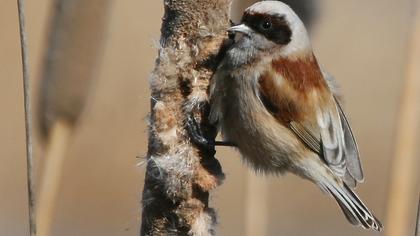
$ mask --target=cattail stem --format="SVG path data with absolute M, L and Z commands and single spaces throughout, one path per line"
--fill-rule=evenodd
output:
M 42 236 L 50 236 L 52 228 L 54 210 L 55 209 L 61 182 L 62 172 L 64 166 L 65 156 L 72 131 L 72 126 L 66 122 L 59 119 L 52 128 L 50 135 L 47 149 L 46 160 L 46 164 L 44 167 L 43 175 L 41 181 L 41 186 L 38 198 L 38 209 L 36 214 L 38 222 L 37 231 L 37 235 Z
M 261 176 L 258 177 L 253 171 L 247 171 L 247 184 L 245 212 L 245 227 L 246 227 L 245 231 L 247 236 L 262 235 L 268 235 L 269 209 L 268 195 L 269 193 L 268 179 Z
M 209 80 L 216 68 L 219 61 L 219 50 L 223 42 L 227 37 L 226 29 L 229 25 L 229 18 L 230 0 L 164 0 L 165 13 L 162 24 L 159 54 L 155 67 L 150 79 L 151 95 L 151 108 L 149 130 L 149 140 L 145 181 L 142 201 L 143 205 L 141 235 L 215 235 L 214 227 L 217 221 L 215 211 L 209 207 L 209 192 L 221 183 L 224 176 L 219 163 L 214 157 L 212 152 L 199 149 L 190 142 L 185 128 L 185 121 L 192 113 L 200 122 L 200 126 L 206 136 L 213 137 L 212 127 L 207 123 L 207 91 Z
M 417 5 L 415 9 L 417 10 L 413 23 L 407 65 L 406 80 L 404 85 L 397 131 L 395 153 L 391 173 L 387 217 L 386 226 L 387 230 L 385 231 L 387 236 L 406 235 L 410 235 L 409 225 L 412 218 L 413 204 L 416 192 L 416 187 L 418 183 L 419 162 L 415 152 L 418 144 L 418 130 L 420 122 L 420 67 L 417 65 L 420 60 L 420 1 L 416 0 Z
M 71 138 L 71 133 L 76 129 L 88 100 L 97 70 L 103 51 L 103 46 L 106 39 L 105 34 L 107 27 L 109 12 L 112 0 L 74 0 L 70 1 L 64 0 L 54 0 L 47 49 L 43 64 L 42 81 L 38 111 L 40 130 L 46 145 L 46 156 L 43 160 L 44 166 L 44 171 L 41 176 L 38 207 L 36 213 L 38 221 L 38 236 L 49 236 L 53 227 L 54 214 L 61 184 L 62 171 L 64 167 L 65 158 Z
M 418 205 L 417 214 L 417 219 L 416 223 L 415 236 L 420 236 L 420 195 L 419 197 Z
M 20 36 L 21 48 L 22 66 L 23 76 L 23 86 L 25 118 L 26 147 L 27 176 L 28 202 L 29 225 L 30 235 L 32 236 L 36 234 L 36 221 L 34 213 L 35 205 L 34 186 L 33 159 L 32 136 L 32 112 L 30 98 L 30 88 L 29 63 L 27 42 L 27 38 L 25 24 L 25 0 L 18 0 L 17 3 L 18 7 L 19 21 Z

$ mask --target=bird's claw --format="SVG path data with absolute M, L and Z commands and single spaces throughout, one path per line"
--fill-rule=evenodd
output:
M 186 127 L 190 137 L 191 141 L 195 144 L 207 150 L 215 150 L 215 146 L 230 146 L 234 148 L 235 144 L 231 142 L 221 141 L 216 141 L 206 138 L 203 133 L 201 128 L 200 128 L 199 124 L 193 114 L 190 114 L 187 118 L 186 123 Z

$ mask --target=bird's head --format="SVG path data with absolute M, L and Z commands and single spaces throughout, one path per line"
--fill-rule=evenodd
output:
M 232 49 L 242 56 L 253 57 L 258 56 L 259 52 L 267 53 L 273 57 L 289 57 L 298 56 L 312 51 L 308 35 L 303 23 L 292 9 L 287 5 L 278 1 L 262 1 L 255 4 L 246 9 L 243 16 L 240 24 L 229 28 L 230 33 L 235 35 Z

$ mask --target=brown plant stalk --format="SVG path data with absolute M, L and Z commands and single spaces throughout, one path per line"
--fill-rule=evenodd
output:
M 18 0 L 17 3 L 18 9 L 19 23 L 22 63 L 23 85 L 24 102 L 25 120 L 26 148 L 27 180 L 28 202 L 29 230 L 29 235 L 33 236 L 36 232 L 36 220 L 34 211 L 35 207 L 34 175 L 33 166 L 34 161 L 33 158 L 33 146 L 32 119 L 31 96 L 30 92 L 31 88 L 31 83 L 29 73 L 29 61 L 26 30 L 25 23 L 25 0 Z
M 40 181 L 38 194 L 36 215 L 37 221 L 37 236 L 48 236 L 53 234 L 53 229 L 55 212 L 59 198 L 59 193 L 62 186 L 62 173 L 65 167 L 67 153 L 73 133 L 82 117 L 83 112 L 89 99 L 97 74 L 98 65 L 103 54 L 103 48 L 106 38 L 106 32 L 111 4 L 112 0 L 74 0 L 70 1 L 64 0 L 54 0 L 52 15 L 50 22 L 48 45 L 43 63 L 42 78 L 38 114 L 39 127 L 45 146 L 45 154 L 43 160 L 43 170 Z
M 394 159 L 392 160 L 391 167 L 387 212 L 385 236 L 403 235 L 410 235 L 413 215 L 415 211 L 414 206 L 418 191 L 419 165 L 419 160 L 416 151 L 418 144 L 420 121 L 420 69 L 418 65 L 420 58 L 420 0 L 413 0 L 413 17 L 411 34 L 408 44 L 408 54 L 403 91 L 401 98 L 400 110 L 398 114 L 399 118 L 396 135 Z
M 142 201 L 143 205 L 141 235 L 215 235 L 216 213 L 209 205 L 209 192 L 221 184 L 224 177 L 220 164 L 215 158 L 212 151 L 201 150 L 190 141 L 185 123 L 188 116 L 192 114 L 198 119 L 205 136 L 215 137 L 214 129 L 207 123 L 208 101 L 207 91 L 210 79 L 216 68 L 220 58 L 220 48 L 227 36 L 226 30 L 229 25 L 229 16 L 230 0 L 164 0 L 165 13 L 163 18 L 159 51 L 154 70 L 150 76 L 151 99 L 151 108 L 149 128 L 149 138 L 146 175 Z
M 419 197 L 418 205 L 417 214 L 417 218 L 415 232 L 415 236 L 420 236 L 420 195 Z

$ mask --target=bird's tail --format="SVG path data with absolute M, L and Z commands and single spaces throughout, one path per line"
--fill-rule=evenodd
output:
M 380 222 L 370 211 L 353 191 L 344 183 L 340 184 L 335 181 L 332 181 L 324 185 L 328 191 L 336 200 L 349 222 L 354 225 L 361 226 L 366 229 L 372 229 L 378 231 L 382 231 L 382 225 Z

